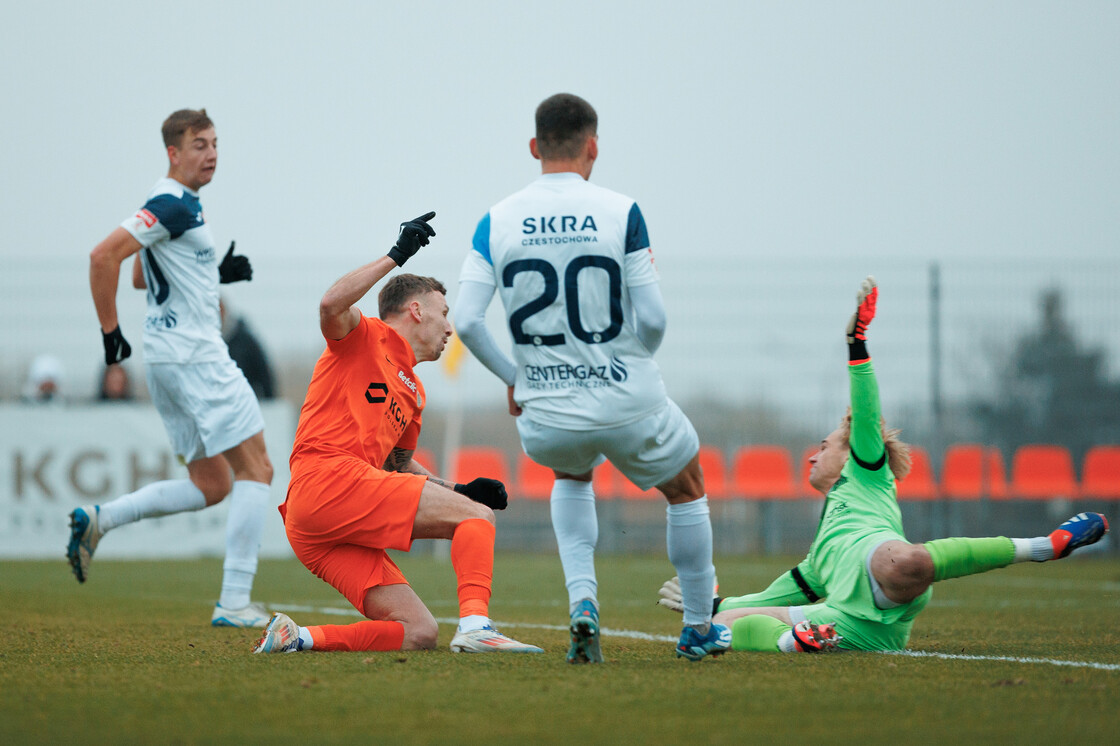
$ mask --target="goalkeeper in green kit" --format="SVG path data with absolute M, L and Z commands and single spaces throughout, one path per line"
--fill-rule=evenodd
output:
M 947 538 L 911 545 L 904 536 L 895 483 L 909 474 L 909 447 L 898 439 L 898 431 L 886 429 L 881 419 L 878 386 L 866 344 L 866 329 L 875 315 L 878 292 L 873 276 L 865 279 L 857 297 L 857 310 L 848 324 L 850 411 L 810 458 L 809 483 L 826 497 L 818 529 L 806 558 L 760 593 L 716 600 L 714 622 L 732 627 L 732 650 L 798 652 L 824 652 L 842 649 L 865 650 L 898 650 L 906 647 L 916 615 L 929 603 L 933 582 L 985 572 L 1023 561 L 1047 561 L 1064 557 L 1077 548 L 1095 543 L 1108 532 L 1108 522 L 1100 513 L 1080 513 L 1046 536 L 1031 538 Z M 676 577 L 662 586 L 659 603 L 676 611 L 680 604 Z

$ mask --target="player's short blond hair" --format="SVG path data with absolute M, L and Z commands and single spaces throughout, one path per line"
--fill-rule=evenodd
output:
M 184 109 L 173 112 L 164 122 L 162 126 L 162 135 L 165 146 L 181 147 L 184 135 L 189 132 L 201 132 L 214 126 L 205 109 L 198 110 Z
M 912 464 L 911 453 L 911 446 L 899 438 L 901 430 L 887 428 L 884 420 L 880 418 L 881 432 L 887 455 L 888 465 L 896 480 L 903 480 L 910 473 Z M 839 425 L 843 446 L 850 450 L 850 437 L 852 416 L 850 407 Z
M 403 312 L 412 300 L 429 292 L 436 291 L 446 296 L 446 288 L 440 281 L 434 278 L 402 273 L 393 276 L 380 291 L 378 296 L 379 316 L 383 320 L 390 316 Z

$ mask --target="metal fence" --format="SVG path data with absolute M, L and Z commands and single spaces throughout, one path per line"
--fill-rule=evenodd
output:
M 936 479 L 948 445 L 974 441 L 1001 448 L 1008 462 L 1019 443 L 999 440 L 978 413 L 1012 395 L 1038 409 L 1074 413 L 1041 431 L 1038 441 L 1069 446 L 1078 470 L 1089 445 L 1120 442 L 1119 396 L 1108 395 L 1120 382 L 1120 260 L 1087 261 L 1064 257 L 1060 250 L 1048 261 L 957 260 L 935 263 L 900 256 L 889 260 L 853 257 L 805 260 L 751 256 L 695 269 L 675 257 L 659 260 L 670 327 L 657 357 L 669 392 L 695 423 L 703 442 L 730 454 L 742 445 L 768 443 L 784 446 L 796 457 L 833 428 L 848 403 L 843 331 L 860 278 L 875 273 L 881 288 L 880 312 L 869 339 L 888 422 L 930 453 Z M 30 361 L 44 351 L 59 356 L 68 372 L 67 392 L 72 401 L 91 398 L 100 365 L 100 350 L 84 264 L 79 261 L 63 269 L 30 256 L 6 257 L 0 279 L 0 399 L 17 399 Z M 448 443 L 497 445 L 512 459 L 519 451 L 515 429 L 504 411 L 504 387 L 475 361 L 453 374 L 438 363 L 418 368 L 429 393 L 422 444 L 432 450 L 442 468 Z M 238 310 L 249 317 L 273 360 L 285 400 L 298 408 L 322 344 L 312 311 L 323 288 L 293 265 L 237 301 Z M 1058 496 L 1053 501 L 968 504 L 936 501 L 904 506 L 914 538 L 952 533 L 1036 533 L 1085 503 Z M 800 551 L 815 526 L 817 507 L 810 499 L 786 503 L 734 500 L 716 504 L 717 545 L 726 551 Z M 1060 314 L 1076 352 L 1099 360 L 1094 381 L 1059 360 L 1050 368 L 1075 377 L 1068 387 L 1022 386 L 1023 372 L 1008 363 L 1043 327 L 1045 294 L 1060 296 Z M 603 550 L 663 547 L 663 505 L 657 501 L 603 500 Z M 501 540 L 539 546 L 551 541 L 546 512 L 537 503 L 502 518 L 510 527 Z M 121 293 L 121 323 L 139 340 L 144 301 Z M 494 307 L 487 319 L 500 342 L 508 335 Z M 133 378 L 142 378 L 139 352 L 132 366 Z

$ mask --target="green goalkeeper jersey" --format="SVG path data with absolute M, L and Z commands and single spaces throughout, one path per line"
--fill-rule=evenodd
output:
M 849 365 L 852 416 L 850 438 L 850 455 L 839 479 L 827 496 L 817 531 L 806 561 L 811 568 L 812 582 L 826 588 L 828 606 L 855 617 L 884 624 L 911 621 L 929 600 L 930 591 L 909 603 L 887 609 L 879 609 L 875 604 L 867 574 L 867 556 L 880 543 L 891 540 L 905 541 L 894 478 L 889 466 L 882 433 L 879 393 L 872 363 L 868 361 Z

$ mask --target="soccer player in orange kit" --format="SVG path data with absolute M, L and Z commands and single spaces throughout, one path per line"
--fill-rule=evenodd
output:
M 330 287 L 320 303 L 320 324 L 327 346 L 316 366 L 302 410 L 291 457 L 291 478 L 286 502 L 280 507 L 290 544 L 303 565 L 341 592 L 368 620 L 351 624 L 301 627 L 284 614 L 274 614 L 253 653 L 346 650 L 434 649 L 438 635 L 437 622 L 385 550 L 408 551 L 414 539 L 451 539 L 451 561 L 458 580 L 460 623 L 450 645 L 452 652 L 543 652 L 540 648 L 510 639 L 493 628 L 489 616 L 495 530 L 493 510 L 507 507 L 505 487 L 497 480 L 483 478 L 457 485 L 435 477 L 412 459 L 421 425 L 425 390 L 412 369 L 418 362 L 438 360 L 452 332 L 443 284 L 433 278 L 398 273 L 378 293 L 380 319 L 368 318 L 355 306 L 378 282 L 430 241 L 432 212 L 401 225 L 400 236 L 388 255 L 347 273 Z

